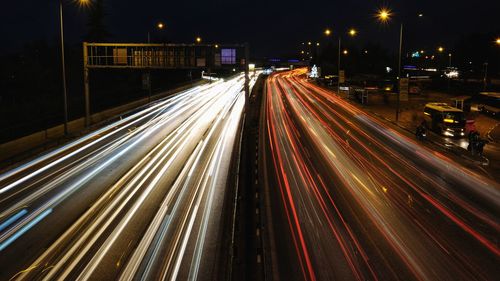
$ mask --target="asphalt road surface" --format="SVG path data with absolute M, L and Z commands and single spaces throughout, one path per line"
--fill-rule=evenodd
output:
M 270 240 L 266 263 L 273 267 L 273 279 L 288 280 L 496 280 L 500 274 L 499 226 L 500 203 L 500 185 L 466 168 L 445 155 L 419 143 L 415 139 L 366 114 L 361 110 L 327 91 L 307 81 L 304 69 L 273 74 L 267 81 L 264 110 L 265 118 L 261 118 L 261 171 L 270 208 L 266 210 L 267 233 Z
M 0 280 L 188 280 L 212 280 L 220 247 L 220 226 L 229 170 L 245 104 L 243 74 L 233 78 L 196 87 L 157 102 L 114 123 L 68 144 L 0 176 Z

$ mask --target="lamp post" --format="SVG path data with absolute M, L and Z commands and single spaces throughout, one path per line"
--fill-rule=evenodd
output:
M 159 30 L 163 30 L 165 28 L 165 24 L 161 22 L 159 22 L 156 24 L 156 28 Z M 147 34 L 148 43 L 151 43 L 151 35 L 149 30 Z
M 398 77 L 397 75 L 398 85 L 397 105 L 396 114 L 396 121 L 397 123 L 399 119 L 400 103 L 401 89 L 399 81 L 400 81 L 401 77 L 402 54 L 403 36 L 404 26 L 402 22 L 400 25 L 399 40 L 399 44 L 398 65 Z M 391 18 L 392 14 L 390 10 L 385 8 L 383 8 L 378 11 L 377 16 L 380 22 L 385 23 L 387 23 Z M 423 16 L 423 14 L 419 14 L 419 18 Z
M 152 83 L 151 72 L 152 71 L 148 70 L 147 74 L 148 92 L 148 103 L 152 102 L 151 101 L 152 95 Z M 162 30 L 165 28 L 165 24 L 162 22 L 158 22 L 156 25 L 157 30 Z M 151 35 L 149 30 L 147 34 L 148 36 L 148 44 L 151 43 Z M 152 57 L 152 54 L 151 55 Z
M 66 76 L 65 61 L 64 40 L 64 33 L 63 12 L 63 5 L 62 0 L 60 0 L 59 3 L 60 25 L 61 50 L 61 60 L 63 87 L 63 92 L 64 114 L 64 135 L 66 136 L 68 133 L 68 118 L 67 97 L 67 91 Z
M 337 94 L 341 93 L 340 92 L 340 76 L 341 58 L 341 54 L 342 38 L 339 34 L 338 43 L 338 75 L 337 90 Z M 352 28 L 348 31 L 348 35 L 352 37 L 356 36 L 357 34 L 357 30 L 353 28 Z M 324 33 L 326 36 L 330 36 L 332 32 L 331 31 L 330 29 L 326 29 L 324 32 Z M 347 51 L 345 49 L 344 54 L 347 55 Z
M 64 114 L 64 135 L 67 136 L 68 132 L 68 111 L 67 90 L 66 71 L 65 60 L 64 35 L 64 31 L 63 8 L 63 0 L 59 0 L 59 10 L 60 28 L 61 50 L 61 66 L 63 86 L 63 102 L 64 106 L 63 110 Z M 90 0 L 78 0 L 78 3 L 83 6 L 89 4 Z

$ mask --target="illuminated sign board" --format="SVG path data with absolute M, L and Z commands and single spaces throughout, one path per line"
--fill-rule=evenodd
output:
M 230 65 L 232 65 L 236 64 L 236 49 L 221 49 L 221 64 Z

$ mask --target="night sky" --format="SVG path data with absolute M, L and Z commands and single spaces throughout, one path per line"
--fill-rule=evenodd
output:
M 255 0 L 251 1 L 222 0 L 202 1 L 187 0 L 179 1 L 166 0 L 162 1 L 144 0 L 138 1 L 116 0 L 107 0 L 105 3 L 108 15 L 105 22 L 113 36 L 109 41 L 124 42 L 145 42 L 147 31 L 153 29 L 156 22 L 161 21 L 165 23 L 167 28 L 162 35 L 175 42 L 193 42 L 195 36 L 201 36 L 206 43 L 217 42 L 238 43 L 248 41 L 251 45 L 253 56 L 274 56 L 298 52 L 300 41 L 324 41 L 323 30 L 329 26 L 334 32 L 334 36 L 350 27 L 359 28 L 359 42 L 371 42 L 380 43 L 389 48 L 397 48 L 399 22 L 403 21 L 407 27 L 407 47 L 416 48 L 433 48 L 438 45 L 449 46 L 463 35 L 476 31 L 490 32 L 500 29 L 500 1 L 496 0 L 450 0 L 378 1 L 374 0 L 312 1 Z M 0 51 L 12 53 L 25 44 L 38 39 L 44 39 L 52 45 L 58 37 L 58 1 L 24 0 L 26 1 L 4 1 L 0 13 L 2 45 Z M 65 29 L 68 42 L 75 44 L 81 42 L 86 29 L 86 9 L 80 7 L 72 0 L 65 0 Z M 377 23 L 373 16 L 377 8 L 384 6 L 390 7 L 394 13 L 394 17 L 390 24 L 384 26 Z M 424 13 L 424 18 L 418 20 L 417 13 Z

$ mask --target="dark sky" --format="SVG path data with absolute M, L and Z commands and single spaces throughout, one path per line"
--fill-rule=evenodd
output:
M 492 31 L 500 29 L 500 1 L 496 0 L 401 0 L 397 1 L 359 0 L 304 1 L 264 0 L 214 0 L 210 1 L 184 0 L 177 1 L 167 0 L 158 1 L 148 0 L 105 0 L 108 16 L 106 21 L 115 42 L 135 42 L 146 41 L 147 29 L 153 29 L 156 22 L 160 20 L 167 24 L 166 36 L 175 42 L 193 42 L 194 37 L 199 35 L 207 42 L 220 42 L 237 43 L 246 41 L 250 42 L 253 56 L 269 56 L 298 51 L 300 42 L 324 40 L 322 32 L 326 27 L 331 27 L 335 35 L 351 26 L 359 29 L 359 42 L 374 41 L 390 48 L 397 47 L 399 22 L 403 21 L 407 27 L 406 37 L 408 46 L 416 48 L 433 48 L 438 45 L 448 46 L 465 34 L 475 31 Z M 17 1 L 4 1 L 0 13 L 1 51 L 12 52 L 29 42 L 38 39 L 45 39 L 50 43 L 54 43 L 58 33 L 58 0 L 21 0 Z M 65 19 L 67 40 L 72 43 L 80 42 L 86 30 L 86 9 L 78 7 L 73 0 L 65 0 Z M 377 8 L 386 5 L 394 11 L 394 18 L 390 24 L 382 26 L 376 22 L 373 16 Z M 423 13 L 425 18 L 417 19 L 417 13 Z

